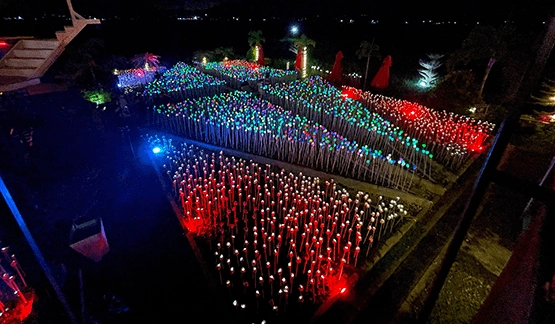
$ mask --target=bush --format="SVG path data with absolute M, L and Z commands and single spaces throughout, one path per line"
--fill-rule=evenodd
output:
M 533 115 L 522 115 L 520 121 L 520 126 L 517 132 L 515 132 L 513 139 L 513 143 L 518 146 L 527 151 L 542 153 L 550 153 L 554 151 L 553 144 L 555 141 L 555 123 L 542 123 L 538 121 L 537 113 Z
M 429 105 L 438 110 L 444 110 L 458 114 L 469 115 L 469 108 L 479 105 L 483 105 L 484 102 L 474 81 L 475 77 L 473 71 L 453 71 L 444 78 L 430 94 L 430 101 Z
M 111 101 L 111 93 L 101 88 L 97 89 L 91 90 L 86 90 L 82 91 L 84 99 L 93 103 L 97 105 L 97 106 Z

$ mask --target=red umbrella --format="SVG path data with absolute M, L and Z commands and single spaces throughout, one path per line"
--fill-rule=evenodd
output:
M 375 76 L 372 81 L 371 84 L 372 87 L 380 89 L 384 89 L 388 87 L 389 81 L 389 68 L 391 67 L 392 63 L 392 59 L 390 55 L 388 55 L 384 60 L 380 68 Z
M 265 59 L 263 51 L 262 45 L 258 45 L 258 59 L 257 63 L 262 66 L 265 65 Z
M 344 56 L 343 57 L 342 51 L 338 51 L 340 52 L 337 52 L 334 64 L 330 75 L 329 76 L 329 81 L 334 82 L 341 82 L 342 78 L 342 70 L 341 61 Z
M 299 48 L 296 56 L 296 60 L 294 66 L 296 71 L 297 70 L 301 70 L 302 68 L 302 50 Z

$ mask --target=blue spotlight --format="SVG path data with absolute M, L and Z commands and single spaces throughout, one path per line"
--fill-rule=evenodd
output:
M 290 28 L 290 32 L 294 35 L 296 35 L 299 31 L 298 27 L 295 25 Z
M 160 147 L 154 147 L 152 150 L 153 153 L 156 154 L 160 153 L 162 151 Z

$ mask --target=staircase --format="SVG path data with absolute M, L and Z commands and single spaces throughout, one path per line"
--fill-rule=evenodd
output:
M 56 60 L 64 50 L 67 45 L 89 24 L 100 24 L 100 20 L 94 19 L 86 19 L 74 12 L 69 0 L 68 1 L 72 19 L 72 26 L 65 26 L 63 31 L 56 32 L 56 39 L 27 39 L 18 41 L 13 47 L 0 61 L 0 93 L 19 89 L 40 83 L 40 79 L 48 69 Z
M 54 39 L 48 39 L 46 40 L 20 40 L 0 61 L 0 76 L 15 77 L 30 79 L 40 77 L 55 59 L 56 59 L 63 49 L 60 45 L 60 42 Z

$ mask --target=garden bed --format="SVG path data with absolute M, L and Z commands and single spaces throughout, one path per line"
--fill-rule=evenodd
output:
M 352 287 L 361 274 L 355 265 L 363 264 L 366 254 L 395 231 L 420 210 L 420 206 L 406 204 L 397 197 L 384 197 L 374 193 L 352 192 L 331 181 L 325 181 L 305 175 L 291 173 L 268 164 L 264 165 L 193 146 L 168 137 L 146 136 L 152 155 L 153 166 L 159 169 L 178 207 L 181 223 L 193 236 L 202 255 L 219 286 L 220 293 L 228 296 L 230 307 L 235 308 L 237 319 L 244 321 L 305 322 L 327 301 L 333 300 Z

